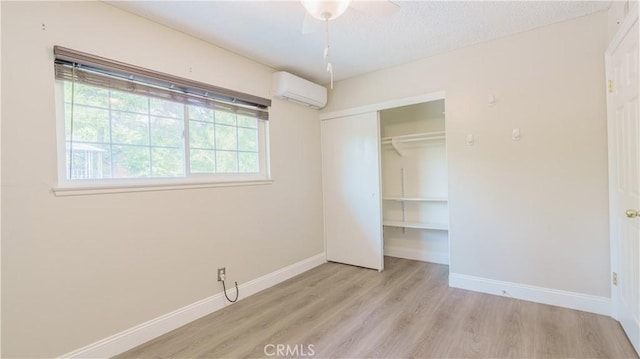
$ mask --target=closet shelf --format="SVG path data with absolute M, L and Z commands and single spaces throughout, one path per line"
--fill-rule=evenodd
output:
M 428 141 L 445 139 L 445 131 L 440 131 L 436 132 L 430 132 L 405 135 L 388 137 L 384 137 L 380 140 L 382 144 L 391 144 L 392 142 L 401 143 L 409 142 Z
M 384 220 L 383 223 L 384 226 L 388 226 L 404 228 L 428 229 L 434 230 L 438 230 L 447 231 L 448 229 L 448 225 L 442 224 L 431 223 L 419 222 L 410 222 L 400 221 Z
M 400 144 L 404 143 L 415 142 L 422 142 L 438 140 L 445 140 L 445 131 L 439 131 L 437 132 L 433 132 L 421 133 L 405 135 L 389 137 L 384 137 L 380 140 L 382 145 L 388 145 L 390 144 L 393 148 L 401 157 L 406 156 L 404 152 L 400 145 Z
M 406 202 L 410 201 L 419 202 L 448 202 L 448 199 L 444 197 L 413 197 L 391 196 L 386 196 L 388 197 L 383 197 L 383 200 L 394 201 L 402 201 Z

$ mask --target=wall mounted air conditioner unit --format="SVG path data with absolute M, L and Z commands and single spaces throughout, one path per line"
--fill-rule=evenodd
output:
M 323 108 L 327 103 L 327 89 L 324 87 L 284 71 L 283 71 L 273 73 L 273 90 L 275 95 L 313 108 Z

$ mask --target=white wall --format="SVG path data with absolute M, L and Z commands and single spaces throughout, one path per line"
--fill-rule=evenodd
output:
M 455 273 L 606 297 L 610 295 L 609 264 L 606 124 L 603 55 L 607 40 L 607 12 L 595 14 L 398 66 L 336 83 L 324 113 L 444 90 L 446 95 L 447 150 L 449 173 L 451 272 Z M 523 137 L 519 143 L 511 140 L 511 131 L 516 127 L 521 129 Z M 464 139 L 468 133 L 476 137 L 475 145 L 467 146 Z M 488 97 L 493 94 L 498 99 L 495 106 L 488 106 Z
M 0 200 L 0 268 L 2 268 L 2 258 L 1 254 L 2 250 L 2 233 L 1 222 L 2 224 L 1 217 L 1 209 L 2 205 Z M 0 276 L 0 330 L 1 332 L 2 314 L 1 316 L 2 310 L 2 284 L 1 286 L 2 281 L 1 274 Z M 1 150 L 2 146 L 1 135 L 1 123 L 2 123 L 1 119 L 2 109 L 1 105 L 2 101 L 0 101 L 0 159 L 1 157 Z M 1 172 L 2 165 L 0 160 L 0 198 L 2 198 L 1 191 L 2 193 L 1 177 L 2 179 Z M 2 45 L 2 36 L 1 25 L 0 28 L 0 50 Z M 2 337 L 0 334 L 0 357 L 2 352 Z M 2 56 L 0 56 L 0 70 L 2 66 L 2 62 L 1 60 Z M 3 6 L 0 6 L 0 20 L 2 15 L 1 10 Z M 1 70 L 0 72 L 0 84 L 1 82 Z M 0 88 L 0 97 L 1 95 L 1 86 Z
M 52 46 L 59 45 L 264 97 L 270 97 L 272 69 L 203 42 L 99 2 L 2 2 L 2 343 L 2 357 L 52 357 L 63 354 L 219 292 L 221 288 L 215 279 L 216 267 L 226 266 L 228 279 L 242 283 L 323 252 L 319 125 L 317 112 L 274 98 L 270 120 L 272 173 L 275 181 L 272 185 L 69 197 L 56 197 L 50 192 L 56 181 L 56 129 Z

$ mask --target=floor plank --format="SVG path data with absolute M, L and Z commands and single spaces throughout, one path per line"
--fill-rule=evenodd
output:
M 298 351 L 287 357 L 312 356 L 318 358 L 638 358 L 618 323 L 610 317 L 448 287 L 448 267 L 443 265 L 385 257 L 385 271 L 381 272 L 335 263 L 327 263 L 164 335 L 116 357 L 120 359 L 138 358 L 267 358 L 275 349 L 271 346 L 266 354 L 264 346 L 281 344 Z

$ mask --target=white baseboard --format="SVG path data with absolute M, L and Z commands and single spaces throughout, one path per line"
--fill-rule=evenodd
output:
M 491 294 L 511 297 L 523 300 L 578 310 L 610 316 L 612 307 L 611 299 L 609 298 L 541 287 L 501 281 L 459 274 L 451 273 L 449 276 L 449 286 L 464 289 Z
M 442 264 L 449 264 L 449 258 L 447 253 L 433 252 L 426 251 L 418 249 L 414 249 L 406 248 L 395 246 L 384 246 L 384 255 L 394 257 L 435 263 Z
M 224 297 L 222 292 L 219 293 L 156 318 L 64 355 L 59 358 L 108 358 L 124 352 L 195 320 L 221 309 L 231 304 Z M 326 262 L 326 253 L 321 253 L 268 274 L 238 286 L 241 294 L 240 301 L 254 294 L 311 269 Z

